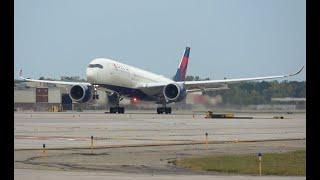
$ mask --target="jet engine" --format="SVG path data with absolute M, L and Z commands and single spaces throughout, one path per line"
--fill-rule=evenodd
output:
M 75 85 L 71 87 L 69 94 L 70 98 L 74 101 L 80 103 L 85 103 L 91 100 L 93 95 L 93 88 L 92 86 L 82 85 Z
M 177 102 L 180 101 L 185 98 L 187 93 L 186 92 L 185 87 L 184 89 L 183 84 L 172 84 L 174 83 L 166 85 L 163 89 L 163 93 L 167 101 L 173 102 Z

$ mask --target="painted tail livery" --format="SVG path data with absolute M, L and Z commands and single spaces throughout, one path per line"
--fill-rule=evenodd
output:
M 190 47 L 186 47 L 184 54 L 180 62 L 179 68 L 178 68 L 176 73 L 173 79 L 173 80 L 177 82 L 180 81 L 185 81 L 186 74 L 188 63 L 190 51 Z

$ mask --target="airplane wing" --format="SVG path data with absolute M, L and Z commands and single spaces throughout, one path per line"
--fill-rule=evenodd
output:
M 187 92 L 196 92 L 206 90 L 216 90 L 229 89 L 226 85 L 234 83 L 262 80 L 273 79 L 283 78 L 297 75 L 298 74 L 303 70 L 304 66 L 298 71 L 298 72 L 290 74 L 285 75 L 269 76 L 258 77 L 246 78 L 229 79 L 217 80 L 194 81 L 174 82 L 184 84 L 185 89 L 186 88 Z M 144 83 L 140 84 L 135 88 L 148 92 L 148 91 L 156 93 L 160 93 L 162 92 L 162 88 L 168 84 L 169 83 L 158 82 L 160 83 Z
M 188 92 L 188 90 L 197 89 L 216 88 L 223 86 L 227 84 L 237 83 L 241 82 L 252 81 L 263 80 L 272 79 L 283 78 L 293 76 L 298 74 L 303 70 L 304 66 L 297 72 L 292 74 L 283 75 L 271 76 L 256 77 L 248 78 L 226 79 L 222 80 L 214 80 L 196 81 L 186 81 L 185 80 L 184 85 Z
M 85 82 L 76 82 L 62 81 L 58 81 L 44 80 L 40 80 L 25 78 L 20 78 L 23 80 L 31 82 L 49 83 L 54 84 L 69 85 L 89 85 L 89 86 L 92 84 Z
M 22 75 L 22 71 L 21 69 L 19 73 L 19 77 L 22 81 L 23 80 L 31 82 L 35 82 L 46 83 L 54 84 L 69 85 L 86 85 L 90 86 L 92 84 L 85 82 L 77 82 L 61 81 L 45 80 L 39 80 L 27 78 L 24 78 Z

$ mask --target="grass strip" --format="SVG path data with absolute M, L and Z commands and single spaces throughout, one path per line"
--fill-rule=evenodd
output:
M 246 154 L 242 155 L 219 155 L 179 159 L 173 162 L 176 166 L 190 169 L 196 171 L 210 171 L 227 173 L 238 174 L 255 174 L 259 175 L 259 162 L 257 154 Z M 270 175 L 305 176 L 306 174 L 306 150 L 298 150 L 294 151 L 279 153 L 267 153 L 263 154 L 261 163 L 263 175 Z

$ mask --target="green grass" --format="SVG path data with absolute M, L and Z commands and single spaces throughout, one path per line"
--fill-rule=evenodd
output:
M 257 154 L 247 154 L 245 155 L 229 155 L 209 156 L 192 158 L 188 158 L 177 160 L 174 163 L 179 167 L 188 168 L 197 171 L 211 171 L 227 173 L 242 174 L 259 174 L 259 163 L 258 159 Z M 263 154 L 262 161 L 262 175 L 286 175 L 301 176 L 305 176 L 306 166 L 306 154 L 305 150 L 297 150 L 299 151 L 294 151 L 282 153 L 269 153 Z

